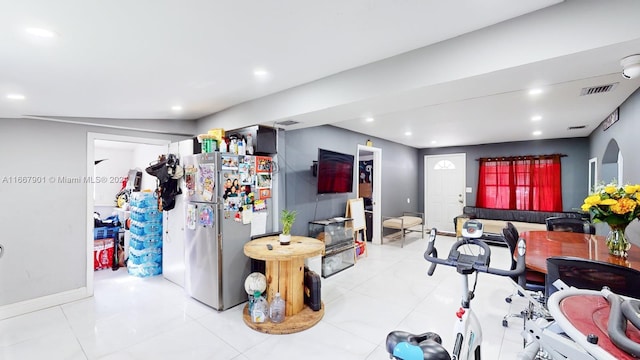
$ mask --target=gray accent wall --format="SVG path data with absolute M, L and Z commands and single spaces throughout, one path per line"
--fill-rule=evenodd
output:
M 317 160 L 318 148 L 356 155 L 358 143 L 364 145 L 368 139 L 373 140 L 373 147 L 382 149 L 382 216 L 394 216 L 406 211 L 417 211 L 419 202 L 418 150 L 411 147 L 367 136 L 362 134 L 327 125 L 305 129 L 285 131 L 285 142 L 284 151 L 278 154 L 279 175 L 284 174 L 285 190 L 284 208 L 296 210 L 298 214 L 292 230 L 292 234 L 308 235 L 308 221 L 345 215 L 347 199 L 355 198 L 357 182 L 354 178 L 354 192 L 347 194 L 336 194 L 316 195 L 317 181 L 312 172 L 313 161 Z M 407 204 L 407 197 L 411 202 Z
M 129 131 L 77 124 L 25 119 L 0 119 L 0 152 L 4 159 L 0 172 L 0 194 L 3 204 L 0 208 L 3 230 L 0 240 L 6 250 L 0 261 L 0 306 L 75 290 L 86 286 L 87 235 L 87 188 L 85 184 L 71 183 L 61 183 L 57 177 L 85 177 L 87 173 L 87 136 L 88 132 L 177 141 L 185 137 L 135 131 Z M 145 128 L 158 131 L 194 133 L 196 124 L 191 121 L 181 121 L 179 125 L 172 122 L 147 120 L 140 124 L 133 120 L 125 123 L 131 127 Z M 41 183 L 17 183 L 11 179 L 28 176 L 45 178 Z
M 606 130 L 600 125 L 596 130 L 592 132 L 589 138 L 590 144 L 590 158 L 596 157 L 597 161 L 598 173 L 597 182 L 610 182 L 612 175 L 615 171 L 603 171 L 603 165 L 602 160 L 608 145 L 613 140 L 615 140 L 623 157 L 623 179 L 618 183 L 625 184 L 636 184 L 640 183 L 640 161 L 637 156 L 640 151 L 639 137 L 640 131 L 640 89 L 634 92 L 619 108 L 619 120 Z M 636 220 L 628 227 L 626 233 L 632 243 L 636 246 L 640 246 L 640 223 Z M 605 224 L 596 224 L 596 230 L 598 234 L 606 234 L 609 227 Z
M 598 165 L 598 180 L 609 182 L 609 178 L 605 179 L 602 177 L 603 157 L 610 141 L 615 139 L 623 157 L 623 179 L 618 183 L 640 183 L 640 165 L 637 154 L 640 149 L 639 141 L 640 133 L 640 90 L 636 90 L 619 108 L 619 120 L 606 130 L 604 130 L 602 124 L 595 130 L 591 134 L 589 138 L 590 144 L 590 158 L 596 157 Z
M 472 188 L 472 193 L 466 193 L 466 205 L 475 207 L 477 190 L 479 169 L 479 162 L 475 160 L 482 157 L 530 155 L 539 155 L 560 153 L 568 156 L 561 158 L 562 170 L 561 174 L 562 180 L 563 204 L 563 211 L 574 211 L 579 208 L 588 192 L 588 174 L 589 142 L 588 138 L 569 138 L 565 139 L 558 139 L 502 143 L 471 146 L 424 149 L 420 151 L 420 156 L 456 153 L 466 153 L 467 166 L 466 171 L 466 186 Z M 420 184 L 424 184 L 424 163 L 419 161 L 419 170 Z M 420 191 L 422 197 L 424 195 L 424 190 L 421 185 Z

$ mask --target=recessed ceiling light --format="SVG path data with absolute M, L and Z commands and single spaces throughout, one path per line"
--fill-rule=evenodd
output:
M 368 117 L 364 120 L 367 122 L 373 122 L 374 120 L 374 118 L 372 117 Z
M 540 121 L 542 118 L 542 116 L 538 115 L 533 116 L 531 117 L 531 121 Z
M 533 88 L 535 89 L 531 89 L 529 92 L 530 95 L 537 95 L 542 93 L 542 89 L 538 88 Z
M 33 28 L 28 28 L 27 27 L 26 32 L 32 35 L 45 38 L 52 38 L 56 36 L 56 35 L 57 34 L 52 31 L 43 28 L 39 28 L 31 27 Z
M 6 97 L 11 100 L 24 100 L 26 97 L 24 95 L 20 94 L 8 94 Z
M 534 131 L 533 134 L 535 136 L 540 136 L 542 133 L 542 131 L 541 131 L 537 130 L 539 131 Z
M 255 74 L 253 75 L 260 78 L 264 78 L 268 76 L 269 74 L 266 70 L 262 69 L 255 69 L 253 73 Z
M 408 131 L 404 133 L 406 137 L 407 136 L 411 136 L 412 134 L 412 132 Z
M 432 140 L 431 143 L 431 144 L 435 144 L 438 142 L 436 140 Z
M 181 111 L 183 109 L 182 106 L 178 105 L 174 105 L 176 106 L 172 106 L 171 109 L 171 110 L 176 111 Z

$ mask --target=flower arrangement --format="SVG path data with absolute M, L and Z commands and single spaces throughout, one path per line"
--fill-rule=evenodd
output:
M 581 209 L 590 213 L 594 223 L 602 222 L 607 223 L 612 230 L 607 238 L 607 243 L 610 253 L 614 255 L 626 257 L 630 244 L 624 235 L 624 231 L 631 221 L 640 217 L 640 184 L 620 186 L 614 183 L 599 186 L 594 193 L 585 198 L 584 203 Z
M 614 182 L 605 186 L 601 186 L 595 193 L 585 198 L 582 210 L 590 212 L 594 222 L 605 222 L 610 225 L 621 225 L 629 223 L 640 215 L 640 185 L 626 185 L 622 187 L 618 187 Z

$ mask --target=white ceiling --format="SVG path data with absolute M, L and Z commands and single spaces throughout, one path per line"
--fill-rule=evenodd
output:
M 626 80 L 620 76 L 620 58 L 640 52 L 640 0 L 589 1 L 585 0 L 456 0 L 329 0 L 217 1 L 120 0 L 100 1 L 66 0 L 0 0 L 0 118 L 37 117 L 148 119 L 204 119 L 202 124 L 231 128 L 260 123 L 272 125 L 279 121 L 294 120 L 301 123 L 283 128 L 292 129 L 328 124 L 420 148 L 587 135 L 640 85 L 640 79 Z M 581 88 L 618 82 L 612 92 L 580 97 Z M 49 40 L 26 34 L 25 27 L 44 27 L 58 34 Z M 533 99 L 526 93 L 533 86 L 541 87 L 544 93 Z M 256 68 L 266 69 L 270 75 L 259 79 L 252 74 Z M 8 100 L 6 94 L 25 94 L 25 100 Z M 568 126 L 586 125 L 584 130 L 567 131 Z M 540 114 L 544 118 L 532 124 L 530 116 Z M 173 105 L 182 105 L 182 112 L 171 111 Z M 369 124 L 362 120 L 370 115 L 376 119 Z M 532 131 L 541 129 L 542 135 L 534 137 Z

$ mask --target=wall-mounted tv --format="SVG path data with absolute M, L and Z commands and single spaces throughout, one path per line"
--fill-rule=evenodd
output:
M 349 193 L 353 191 L 354 163 L 354 157 L 353 155 L 322 149 L 318 149 L 317 174 L 317 194 L 324 194 Z

